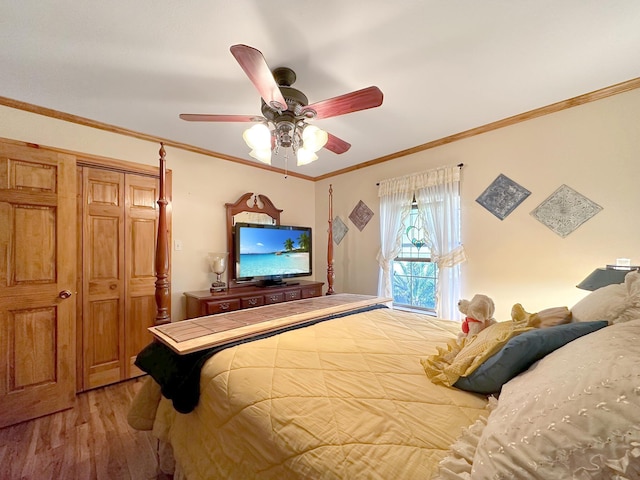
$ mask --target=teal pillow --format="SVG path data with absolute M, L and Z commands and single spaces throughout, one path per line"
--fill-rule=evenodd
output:
M 468 376 L 459 378 L 453 386 L 460 389 L 476 393 L 489 394 L 499 392 L 504 384 L 520 373 L 526 370 L 534 363 L 553 351 L 582 336 L 600 329 L 608 325 L 608 321 L 593 321 L 564 324 L 542 329 L 530 330 L 510 339 L 499 351 L 489 358 L 473 372 Z

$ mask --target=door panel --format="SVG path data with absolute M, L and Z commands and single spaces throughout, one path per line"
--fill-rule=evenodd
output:
M 120 299 L 110 299 L 106 300 L 95 300 L 90 303 L 90 308 L 87 337 L 88 349 L 88 358 L 85 358 L 85 362 L 89 367 L 88 378 L 89 388 L 119 381 L 121 377 L 121 350 L 120 335 L 122 328 L 119 314 L 120 310 Z
M 130 378 L 144 373 L 134 365 L 136 355 L 153 339 L 147 328 L 153 325 L 156 314 L 155 291 L 155 248 L 157 232 L 157 214 L 158 182 L 156 178 L 128 174 L 125 181 L 126 186 L 127 260 L 127 285 L 126 289 L 127 301 L 126 356 L 126 377 Z
M 71 407 L 75 397 L 75 304 L 73 294 L 75 287 L 76 262 L 75 157 L 19 145 L 0 142 L 0 397 L 0 428 L 9 425 Z
M 47 283 L 54 282 L 56 270 L 55 259 L 55 249 L 56 245 L 55 236 L 56 208 L 47 206 L 16 205 L 13 212 L 15 231 L 15 252 L 13 262 L 14 267 L 12 285 Z
M 95 168 L 83 168 L 83 196 L 84 200 L 83 223 L 83 346 L 84 381 L 85 388 L 92 388 L 121 380 L 124 373 L 125 312 L 124 305 L 125 274 L 124 261 L 125 247 L 124 224 L 124 174 Z
M 13 370 L 10 375 L 9 392 L 14 392 L 37 385 L 55 382 L 56 378 L 55 351 L 55 339 L 56 321 L 55 308 L 45 307 L 39 309 L 15 310 L 10 313 L 10 337 L 11 358 L 13 366 Z M 34 348 L 24 348 L 30 345 Z

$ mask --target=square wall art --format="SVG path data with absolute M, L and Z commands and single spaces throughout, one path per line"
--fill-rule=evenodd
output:
M 374 213 L 361 199 L 348 217 L 361 232 L 367 224 L 371 219 L 373 217 Z
M 505 218 L 519 205 L 529 196 L 531 192 L 518 184 L 501 173 L 476 200 L 476 201 L 494 215 L 501 220 Z
M 571 233 L 581 225 L 602 210 L 602 207 L 566 185 L 562 185 L 537 207 L 530 214 L 535 218 L 561 237 L 565 237 Z
M 348 231 L 348 228 L 338 215 L 336 216 L 332 223 L 332 237 L 335 244 L 338 246 Z

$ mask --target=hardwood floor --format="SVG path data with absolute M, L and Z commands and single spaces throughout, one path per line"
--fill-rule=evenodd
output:
M 166 477 L 158 476 L 156 451 L 157 443 L 149 432 L 136 431 L 128 425 L 126 418 L 130 402 L 143 383 L 143 379 L 136 379 L 78 394 L 75 408 L 13 426 L 0 429 L 0 480 L 88 479 L 107 480 L 132 480 L 161 479 Z

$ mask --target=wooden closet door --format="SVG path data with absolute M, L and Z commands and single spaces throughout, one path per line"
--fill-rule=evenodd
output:
M 9 425 L 71 407 L 75 398 L 75 339 L 76 217 L 75 201 L 76 192 L 75 157 L 0 141 L 0 428 Z
M 157 214 L 158 182 L 156 178 L 131 174 L 127 174 L 125 179 L 126 233 L 126 326 L 125 330 L 126 354 L 126 378 L 142 375 L 144 373 L 134 365 L 137 354 L 153 339 L 147 328 L 153 326 L 156 314 L 155 291 L 155 249 L 157 233 Z
M 83 298 L 83 343 L 84 387 L 88 389 L 116 382 L 124 378 L 125 366 L 125 351 L 124 347 L 125 335 L 125 210 L 124 203 L 125 195 L 124 174 L 100 169 L 85 167 L 83 171 Z

